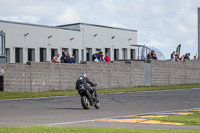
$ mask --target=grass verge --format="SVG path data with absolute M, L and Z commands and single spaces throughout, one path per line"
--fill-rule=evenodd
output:
M 184 123 L 186 125 L 199 125 L 200 127 L 200 112 L 197 112 L 199 113 L 184 115 L 174 115 L 167 117 L 156 118 L 152 118 L 151 120 L 155 120 L 167 122 L 182 123 Z
M 78 132 L 85 133 L 199 133 L 199 130 L 166 130 L 148 129 L 134 129 L 116 128 L 108 128 L 90 127 L 0 127 L 0 132 L 5 133 L 80 133 Z
M 57 91 L 39 92 L 22 92 L 24 93 L 18 92 L 3 92 L 5 91 L 0 92 L 0 100 L 6 99 L 10 99 L 27 98 L 45 97 L 63 96 L 67 96 L 78 95 L 78 94 L 77 90 L 71 90 L 69 91 Z M 145 91 L 165 90 L 183 89 L 198 88 L 200 88 L 200 84 L 187 84 L 183 85 L 179 85 L 163 86 L 158 86 L 142 87 L 124 88 L 106 89 L 97 89 L 97 93 L 100 94 L 113 93 L 128 92 Z

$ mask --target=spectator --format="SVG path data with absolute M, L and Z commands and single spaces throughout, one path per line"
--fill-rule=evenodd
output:
M 99 52 L 97 50 L 95 54 L 93 54 L 92 59 L 92 61 L 96 62 L 100 62 L 99 59 L 100 55 L 99 57 Z
M 59 56 L 59 52 L 56 57 L 55 55 L 52 60 L 52 63 L 59 63 L 58 58 Z
M 153 59 L 157 60 L 157 57 L 154 50 L 152 58 Z
M 151 53 L 151 51 L 150 51 L 147 56 L 147 59 L 150 60 L 152 58 Z
M 70 55 L 71 54 L 67 53 L 67 57 L 65 59 L 65 63 L 72 63 L 71 58 L 70 60 Z
M 67 58 L 67 54 L 66 50 L 62 56 L 61 55 L 60 62 L 62 63 L 66 62 L 65 61 L 66 56 Z
M 179 61 L 184 61 L 184 59 L 185 55 L 182 55 L 179 59 Z
M 153 57 L 153 52 L 155 52 L 153 48 L 151 52 L 151 57 Z
M 188 59 L 189 61 L 190 57 L 189 59 L 190 53 L 186 53 L 185 56 L 184 60 L 185 59 Z
M 76 60 L 75 59 L 74 55 L 73 53 L 71 60 L 72 64 L 74 64 Z
M 104 58 L 105 62 L 109 63 L 110 61 L 110 59 L 107 52 L 106 55 Z
M 179 61 L 178 53 L 176 53 L 175 57 L 175 61 Z
M 188 53 L 188 58 L 190 61 L 190 53 Z
M 103 62 L 104 62 L 103 53 L 103 52 L 98 53 L 100 54 L 100 60 L 98 61 Z
M 175 51 L 173 51 L 173 53 L 171 55 L 171 59 L 169 60 L 174 61 L 175 61 Z
M 195 57 L 197 57 L 194 59 L 198 60 L 198 52 L 197 52 Z

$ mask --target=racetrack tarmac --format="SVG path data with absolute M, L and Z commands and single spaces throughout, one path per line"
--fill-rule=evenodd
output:
M 113 118 L 121 116 L 140 115 L 144 114 L 148 114 L 156 112 L 161 112 L 175 110 L 182 110 L 194 108 L 200 108 L 200 88 L 194 89 L 175 90 L 165 91 L 158 91 L 142 92 L 126 93 L 108 94 L 104 94 L 98 95 L 101 103 L 101 108 L 97 111 L 93 106 L 91 109 L 87 110 L 82 109 L 80 100 L 80 96 L 70 96 L 62 97 L 42 98 L 26 99 L 14 100 L 0 100 L 0 126 L 81 126 L 104 127 L 115 127 L 134 128 L 167 129 L 191 129 L 200 130 L 200 126 L 169 125 L 148 124 L 132 123 L 103 122 L 94 122 L 93 120 L 108 118 Z

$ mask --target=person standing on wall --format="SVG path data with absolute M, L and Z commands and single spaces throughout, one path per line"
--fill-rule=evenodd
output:
M 100 62 L 104 62 L 103 53 L 104 52 L 101 52 L 99 53 L 100 57 Z
M 55 55 L 52 60 L 52 63 L 59 63 L 58 59 L 60 55 L 59 56 L 59 52 L 56 57 Z
M 92 61 L 97 62 L 101 62 L 98 60 L 100 60 L 99 56 L 99 52 L 97 50 L 96 53 L 92 55 Z
M 72 63 L 70 56 L 69 52 L 68 54 L 67 52 L 67 57 L 65 59 L 65 63 Z
M 151 50 L 147 56 L 147 58 L 149 61 L 152 57 L 151 54 Z
M 170 59 L 171 61 L 175 61 L 175 51 L 173 51 L 172 55 L 171 53 L 171 58 Z
M 74 64 L 76 62 L 74 54 L 73 53 L 71 60 L 72 64 Z
M 67 54 L 66 50 L 62 56 L 61 55 L 60 62 L 62 63 L 66 62 L 65 61 L 66 56 L 67 58 Z
M 155 51 L 153 53 L 152 59 L 157 60 L 157 57 Z
M 109 63 L 110 61 L 110 59 L 107 52 L 106 55 L 104 58 L 105 62 Z

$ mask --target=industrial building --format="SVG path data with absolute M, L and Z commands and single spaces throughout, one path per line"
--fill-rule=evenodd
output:
M 96 51 L 108 52 L 111 61 L 118 59 L 136 59 L 137 48 L 130 44 L 137 44 L 137 31 L 128 29 L 118 28 L 91 24 L 79 23 L 57 26 L 47 26 L 31 24 L 22 23 L 6 21 L 0 20 L 0 62 L 17 63 L 25 63 L 28 61 L 43 62 L 50 61 L 58 53 L 62 53 L 66 50 L 70 55 L 75 54 L 76 62 L 85 61 L 92 61 L 92 54 L 96 53 Z

